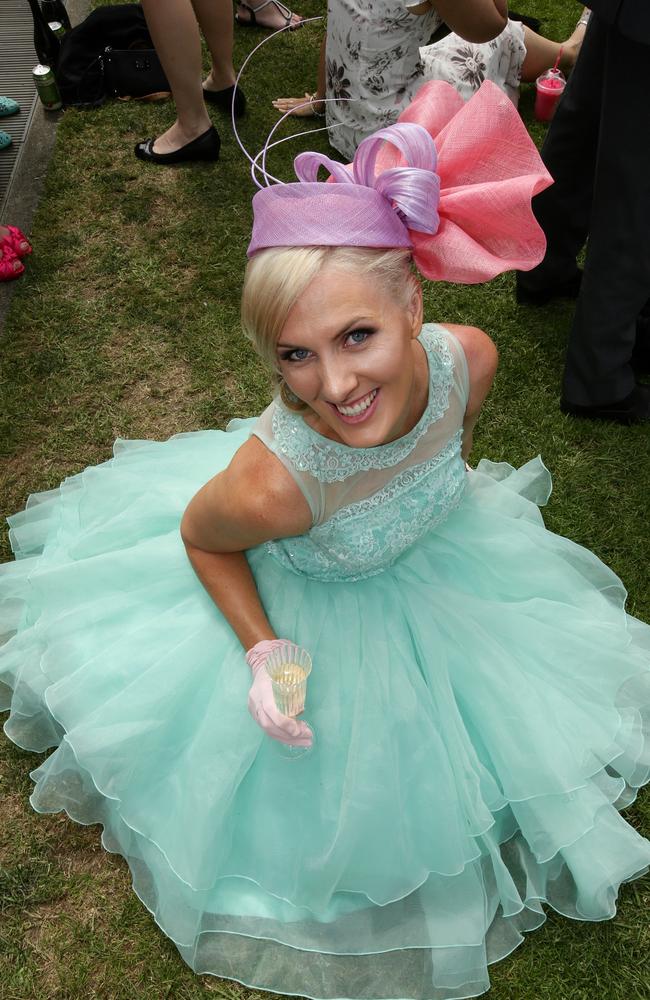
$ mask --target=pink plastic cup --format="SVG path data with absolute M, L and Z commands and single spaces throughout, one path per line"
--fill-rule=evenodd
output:
M 560 69 L 550 69 L 536 79 L 536 96 L 534 113 L 537 120 L 547 122 L 551 120 L 555 112 L 557 105 L 566 85 L 566 79 Z

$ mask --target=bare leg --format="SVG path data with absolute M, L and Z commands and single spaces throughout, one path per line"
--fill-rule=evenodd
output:
M 212 126 L 203 99 L 201 82 L 202 72 L 202 54 L 198 26 L 190 0 L 142 0 L 142 5 L 153 42 L 170 84 L 176 107 L 177 118 L 173 125 L 155 141 L 154 148 L 155 153 L 168 153 L 178 149 L 207 131 Z
M 564 42 L 556 42 L 539 35 L 524 25 L 524 41 L 526 48 L 526 55 L 522 67 L 522 82 L 534 82 L 537 77 L 554 65 L 561 48 L 562 52 L 559 65 L 560 69 L 567 75 L 574 66 L 586 29 L 586 25 L 581 18 L 573 32 Z
M 233 42 L 233 29 L 234 25 L 231 0 L 192 0 L 195 14 L 210 50 L 212 63 L 210 72 L 204 81 L 204 88 L 208 90 L 220 90 L 233 86 L 236 78 L 232 60 Z
M 324 113 L 325 106 L 323 102 L 326 96 L 326 35 L 324 35 L 321 44 L 319 56 L 317 90 L 312 94 L 305 93 L 304 97 L 279 98 L 273 101 L 273 107 L 283 114 L 289 110 L 299 117 L 307 117 L 317 114 Z M 307 101 L 309 106 L 301 108 Z

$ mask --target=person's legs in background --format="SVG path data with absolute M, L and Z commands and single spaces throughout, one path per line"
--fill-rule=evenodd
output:
M 170 128 L 152 143 L 138 145 L 136 154 L 146 159 L 173 154 L 206 136 L 198 145 L 202 155 L 215 159 L 218 155 L 218 140 L 206 108 L 202 78 L 202 57 L 199 23 L 204 33 L 211 54 L 212 66 L 204 85 L 209 100 L 226 108 L 235 80 L 232 58 L 233 36 L 233 14 L 230 0 L 143 0 L 142 5 L 153 42 L 168 79 L 176 107 L 176 119 Z M 238 114 L 243 111 L 244 102 L 241 94 L 237 108 Z M 192 147 L 187 158 L 192 159 L 197 147 Z
M 579 291 L 580 275 L 576 259 L 588 235 L 600 122 L 600 111 L 605 49 L 605 27 L 592 15 L 576 64 L 550 126 L 542 150 L 542 157 L 555 183 L 533 199 L 533 210 L 547 238 L 547 250 L 543 261 L 533 271 L 517 273 L 517 300 L 523 303 L 542 304 L 556 296 L 576 297 Z
M 190 0 L 143 0 L 142 5 L 153 42 L 169 82 L 176 108 L 176 120 L 169 129 L 155 140 L 152 149 L 155 154 L 168 154 L 176 151 L 204 134 L 211 126 L 202 91 L 202 59 L 200 35 L 194 9 Z M 215 0 L 215 3 L 227 2 L 230 11 L 230 0 Z
M 622 401 L 632 394 L 637 396 L 636 408 L 650 417 L 650 394 L 645 390 L 638 390 L 631 362 L 637 336 L 637 323 L 650 295 L 650 81 L 648 74 L 650 46 L 625 38 L 614 26 L 607 29 L 599 139 L 585 269 L 569 342 L 563 386 L 563 398 L 570 407 L 597 407 Z
M 647 75 L 648 46 L 629 40 L 593 15 L 578 59 L 542 149 L 542 156 L 556 183 L 533 200 L 533 208 L 547 238 L 547 252 L 541 264 L 530 272 L 517 274 L 517 301 L 541 306 L 554 297 L 579 297 L 569 341 L 561 405 L 566 412 L 627 422 L 650 417 L 650 392 L 636 385 L 631 361 L 636 339 L 637 319 L 650 294 L 650 190 L 646 181 L 650 174 L 650 94 Z M 590 236 L 582 282 L 575 257 Z
M 203 84 L 203 90 L 210 95 L 222 92 L 231 93 L 236 77 L 232 59 L 234 22 L 231 3 L 226 0 L 192 0 L 196 16 L 208 46 L 211 57 L 211 69 Z M 239 112 L 243 111 L 243 105 Z

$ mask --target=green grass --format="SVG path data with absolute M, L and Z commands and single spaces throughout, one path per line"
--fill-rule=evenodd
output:
M 269 379 L 239 330 L 238 305 L 251 217 L 249 175 L 223 116 L 213 115 L 224 139 L 220 163 L 164 171 L 138 163 L 131 154 L 134 142 L 161 131 L 173 119 L 173 107 L 114 103 L 92 112 L 66 112 L 62 118 L 44 196 L 32 229 L 35 252 L 16 291 L 2 344 L 0 398 L 1 509 L 7 513 L 22 507 L 29 493 L 56 486 L 65 476 L 108 457 L 115 436 L 163 438 L 179 431 L 223 425 L 228 418 L 258 412 L 269 400 Z M 192 975 L 132 893 L 125 863 L 100 849 L 98 827 L 80 828 L 62 816 L 36 816 L 28 805 L 29 772 L 39 761 L 3 740 L 0 745 L 0 1000 L 145 1000 L 188 1000 L 209 995 L 250 1000 L 259 995 L 230 982 Z M 650 437 L 647 431 L 568 420 L 558 410 L 559 384 L 572 306 L 563 303 L 538 311 L 515 305 L 511 274 L 480 287 L 427 286 L 426 318 L 481 325 L 493 336 L 501 353 L 500 371 L 475 436 L 474 462 L 483 456 L 518 464 L 541 452 L 554 477 L 554 492 L 545 515 L 549 527 L 591 548 L 621 576 L 629 589 L 629 610 L 650 621 L 648 574 L 648 497 L 650 493 Z M 650 993 L 649 887 L 647 878 L 623 889 L 617 919 L 603 924 L 578 924 L 553 915 L 514 955 L 493 969 L 491 1000 L 648 1000 Z M 278 94 L 302 93 L 312 85 L 321 27 L 311 27 L 268 44 L 250 67 L 244 83 L 251 111 L 240 126 L 245 143 L 254 151 L 276 118 L 269 101 Z M 579 14 L 579 6 L 555 0 L 518 0 L 517 9 L 540 16 L 549 35 L 564 38 Z M 288 180 L 292 155 L 304 148 L 330 149 L 321 134 L 274 152 L 273 171 Z M 650 806 L 646 795 L 630 812 L 631 821 L 647 834 L 650 829 Z M 544 129 L 532 121 L 532 92 L 525 87 L 520 108 L 535 137 L 541 140 Z M 238 63 L 262 34 L 236 31 Z M 303 0 L 301 13 L 321 13 L 321 0 Z M 4 536 L 2 558 L 11 556 Z

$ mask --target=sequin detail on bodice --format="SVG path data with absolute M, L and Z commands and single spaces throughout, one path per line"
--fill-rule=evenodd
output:
M 423 416 L 409 433 L 396 441 L 375 448 L 354 449 L 322 437 L 306 424 L 301 416 L 279 405 L 273 416 L 274 446 L 294 467 L 326 484 L 335 484 L 369 470 L 395 469 L 382 486 L 371 494 L 341 506 L 324 521 L 315 525 L 304 535 L 266 542 L 266 550 L 286 567 L 298 573 L 324 581 L 351 581 L 379 574 L 394 563 L 415 541 L 442 521 L 460 503 L 467 477 L 461 454 L 462 427 L 458 427 L 443 446 L 421 461 L 427 436 L 446 411 L 454 379 L 454 365 L 445 336 L 438 332 L 425 332 L 420 339 L 427 353 L 429 368 L 429 397 Z

